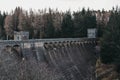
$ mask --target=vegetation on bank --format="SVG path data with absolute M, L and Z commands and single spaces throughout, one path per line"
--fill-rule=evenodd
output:
M 97 80 L 119 80 L 120 78 L 120 73 L 119 73 L 115 70 L 116 68 L 116 66 L 112 64 L 106 64 L 102 63 L 100 59 L 97 59 L 96 64 L 96 68 L 95 73 Z
M 102 31 L 103 35 L 100 39 L 101 43 L 100 47 L 101 45 L 101 52 L 100 57 L 101 58 L 97 59 L 96 64 L 96 69 L 95 74 L 96 72 L 96 78 L 97 76 L 98 80 L 119 80 L 120 78 L 120 21 L 119 23 L 120 19 L 120 10 L 118 7 L 115 9 L 113 8 L 112 12 L 111 10 L 111 15 L 109 19 L 109 21 L 104 29 L 103 33 Z
M 111 14 L 110 19 L 108 23 L 106 28 L 105 28 L 103 37 L 101 39 L 101 56 L 100 56 L 103 63 L 107 64 L 111 64 L 116 65 L 116 68 L 117 72 L 120 72 L 120 9 L 116 8 L 115 10 L 114 8 Z

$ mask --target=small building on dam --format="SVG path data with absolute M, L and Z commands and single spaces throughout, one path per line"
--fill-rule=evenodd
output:
M 21 32 L 14 31 L 14 40 L 28 40 L 29 38 L 29 32 L 25 31 L 19 31 Z

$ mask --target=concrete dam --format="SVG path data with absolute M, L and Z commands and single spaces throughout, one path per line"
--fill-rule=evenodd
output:
M 95 49 L 94 48 L 96 44 L 97 39 L 85 38 L 61 38 L 59 39 L 40 39 L 28 40 L 20 41 L 8 40 L 4 40 L 0 41 L 0 51 L 1 49 L 0 56 L 0 60 L 6 61 L 8 60 L 4 60 L 10 57 L 5 55 L 9 53 L 9 55 L 15 52 L 15 55 L 10 59 L 14 59 L 10 62 L 11 64 L 13 60 L 14 61 L 21 62 L 23 59 L 26 60 L 26 61 L 32 59 L 30 58 L 34 58 L 35 59 L 37 63 L 43 63 L 43 62 L 48 64 L 50 68 L 51 67 L 57 70 L 57 73 L 61 73 L 62 77 L 63 78 L 58 80 L 96 80 L 95 77 L 95 66 L 96 58 L 94 53 Z M 34 78 L 30 80 L 39 80 L 41 79 L 36 79 Z M 4 51 L 9 52 L 4 54 Z M 4 78 L 3 78 L 3 80 L 8 80 Z M 21 79 L 17 79 L 15 80 L 19 80 Z M 47 80 L 51 80 L 53 79 L 49 79 Z M 57 80 L 59 79 L 55 79 L 53 80 Z M 1 64 L 0 67 L 2 66 Z M 2 64 L 4 64 L 3 62 Z M 1 72 L 1 68 L 0 70 Z M 9 80 L 11 80 L 10 78 Z

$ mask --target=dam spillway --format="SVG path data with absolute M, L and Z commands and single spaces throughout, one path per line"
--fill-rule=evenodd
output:
M 7 51 L 9 47 L 10 52 L 13 48 L 17 50 L 19 54 L 22 54 L 24 58 L 30 60 L 28 59 L 32 59 L 29 57 L 33 57 L 35 58 L 37 62 L 45 62 L 50 65 L 49 66 L 57 69 L 59 73 L 61 73 L 64 78 L 64 80 L 95 80 L 94 70 L 95 64 L 95 60 L 96 60 L 94 52 L 94 48 L 96 43 L 96 39 L 80 38 L 62 38 L 58 39 L 40 39 L 34 40 L 16 41 L 12 40 L 4 41 L 0 41 L 1 47 L 1 48 L 6 47 L 7 47 Z M 2 54 L 1 52 L 0 54 Z

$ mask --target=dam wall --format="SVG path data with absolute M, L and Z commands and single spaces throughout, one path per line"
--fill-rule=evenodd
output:
M 95 64 L 96 60 L 95 53 L 95 47 L 97 39 L 79 38 L 64 38 L 60 39 L 41 39 L 35 40 L 17 41 L 12 40 L 10 41 L 0 41 L 0 47 L 4 49 L 4 48 L 9 52 L 16 51 L 17 57 L 21 59 L 30 60 L 32 58 L 33 58 L 38 62 L 45 62 L 51 67 L 57 69 L 58 73 L 61 73 L 65 80 L 95 80 L 95 73 L 94 75 L 95 69 Z

